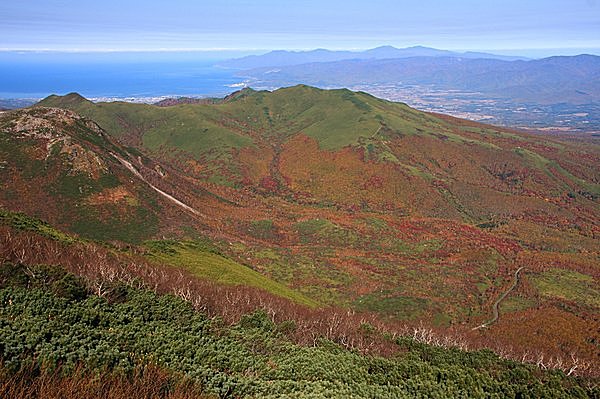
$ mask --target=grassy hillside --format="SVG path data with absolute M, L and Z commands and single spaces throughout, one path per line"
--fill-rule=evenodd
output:
M 299 133 L 315 138 L 323 149 L 333 150 L 358 143 L 360 137 L 373 137 L 382 126 L 387 130 L 410 135 L 414 134 L 431 135 L 447 133 L 451 141 L 489 146 L 494 145 L 451 133 L 452 126 L 432 115 L 415 110 L 403 104 L 386 101 L 362 92 L 353 92 L 347 89 L 323 90 L 308 86 L 300 85 L 270 92 L 247 89 L 213 104 L 184 104 L 167 107 L 116 102 L 95 104 L 75 94 L 64 96 L 51 96 L 41 101 L 38 106 L 57 107 L 71 109 L 96 121 L 109 133 L 117 137 L 150 136 L 144 144 L 155 151 L 160 145 L 172 146 L 174 150 L 183 150 L 196 156 L 214 149 L 238 148 L 252 145 L 252 135 L 258 142 L 271 137 L 286 138 Z M 196 147 L 190 147 L 195 140 L 200 140 Z
M 175 241 L 152 241 L 145 244 L 152 252 L 152 258 L 163 263 L 185 268 L 198 277 L 205 278 L 222 284 L 235 285 L 244 285 L 259 288 L 274 294 L 291 300 L 298 303 L 314 307 L 319 304 L 315 301 L 290 289 L 284 285 L 276 282 L 253 270 L 221 255 L 213 248 L 202 242 L 194 241 L 179 242 Z

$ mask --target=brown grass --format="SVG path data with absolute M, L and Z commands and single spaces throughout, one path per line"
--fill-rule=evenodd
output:
M 116 399 L 124 399 L 139 398 L 152 399 L 156 398 L 173 399 L 211 398 L 211 396 L 203 395 L 200 387 L 184 377 L 164 370 L 154 365 L 139 366 L 134 372 L 129 375 L 116 372 L 94 372 L 88 371 L 81 367 L 70 373 L 63 373 L 60 368 L 54 370 L 44 369 L 40 370 L 35 367 L 25 367 L 14 373 L 0 367 L 0 397 L 14 399 L 31 399 L 35 398 L 44 399 L 103 399 L 107 398 Z

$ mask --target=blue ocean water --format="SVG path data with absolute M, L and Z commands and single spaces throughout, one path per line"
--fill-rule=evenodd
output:
M 237 89 L 234 85 L 243 81 L 233 75 L 236 71 L 215 67 L 219 60 L 192 53 L 107 53 L 95 54 L 43 53 L 25 53 L 5 52 L 0 54 L 0 98 L 40 98 L 52 94 L 65 94 L 71 92 L 77 92 L 88 98 L 103 97 L 147 97 L 170 96 L 223 96 Z

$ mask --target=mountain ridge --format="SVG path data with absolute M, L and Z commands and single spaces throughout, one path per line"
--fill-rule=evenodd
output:
M 246 151 L 253 147 L 270 150 L 272 140 L 278 137 L 285 142 L 299 134 L 316 139 L 321 150 L 338 151 L 348 146 L 355 151 L 360 151 L 365 140 L 372 140 L 371 145 L 376 156 L 384 157 L 391 153 L 385 146 L 386 138 L 412 137 L 416 140 L 432 140 L 432 145 L 443 146 L 468 144 L 477 146 L 486 151 L 502 151 L 503 135 L 509 139 L 514 133 L 506 129 L 497 137 L 486 134 L 480 134 L 461 129 L 453 131 L 453 123 L 464 123 L 456 119 L 450 120 L 417 111 L 403 104 L 381 100 L 364 93 L 341 90 L 326 91 L 302 85 L 270 92 L 245 90 L 236 93 L 220 104 L 208 105 L 189 105 L 159 109 L 144 105 L 130 105 L 119 103 L 94 105 L 89 103 L 79 103 L 89 117 L 99 112 L 107 113 L 99 120 L 110 119 L 119 112 L 129 126 L 122 109 L 129 109 L 139 114 L 155 115 L 156 122 L 147 122 L 151 125 L 163 123 L 159 130 L 172 131 L 174 143 L 170 144 L 163 136 L 161 143 L 186 151 L 197 163 L 209 152 L 222 152 L 222 156 L 231 157 L 231 151 Z M 141 140 L 145 141 L 147 150 L 154 151 L 157 127 L 150 127 L 146 133 L 141 132 Z M 188 146 L 187 141 L 201 139 L 208 140 L 202 149 Z M 186 127 L 195 120 L 203 121 L 205 128 L 176 127 L 177 123 Z M 116 129 L 106 125 L 107 131 L 118 137 L 124 134 L 122 128 Z M 252 122 L 242 121 L 246 112 L 257 115 Z M 408 165 L 423 173 L 431 173 L 419 165 Z M 222 134 L 226 131 L 231 136 L 227 139 Z M 45 105 L 54 98 L 40 102 Z M 485 131 L 485 125 L 472 124 L 480 127 Z M 74 104 L 62 104 L 68 108 Z M 216 142 L 213 137 L 221 137 Z M 187 117 L 187 122 L 180 117 Z M 527 140 L 537 140 L 531 137 Z
M 336 51 L 324 49 L 318 49 L 307 51 L 297 51 L 275 50 L 265 54 L 259 55 L 251 55 L 240 58 L 223 61 L 217 64 L 218 66 L 239 69 L 250 69 L 262 67 L 274 67 L 295 65 L 313 62 L 327 62 L 354 59 L 377 59 L 400 58 L 420 56 L 438 57 L 441 56 L 449 56 L 469 58 L 486 58 L 507 60 L 526 59 L 526 57 L 510 56 L 505 56 L 488 53 L 466 51 L 468 52 L 456 52 L 447 50 L 443 50 L 422 46 L 414 46 L 403 48 L 398 48 L 387 45 L 386 45 L 362 51 Z

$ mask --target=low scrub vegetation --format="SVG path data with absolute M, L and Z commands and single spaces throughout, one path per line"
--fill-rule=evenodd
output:
M 225 397 L 415 397 L 421 395 L 429 397 L 592 397 L 600 392 L 586 385 L 585 381 L 567 377 L 561 371 L 541 371 L 536 367 L 501 359 L 491 351 L 470 352 L 426 345 L 409 338 L 388 336 L 384 337 L 395 349 L 395 354 L 383 357 L 350 350 L 332 336 L 320 333 L 309 346 L 291 342 L 288 335 L 299 327 L 291 321 L 276 322 L 264 309 L 244 314 L 233 324 L 224 323 L 222 319 L 197 310 L 190 303 L 172 295 L 161 295 L 115 281 L 107 284 L 111 289 L 101 295 L 85 280 L 56 267 L 4 264 L 0 281 L 0 357 L 3 363 L 2 381 L 5 392 L 21 396 L 25 385 L 30 385 L 31 396 L 50 397 L 59 393 L 64 397 L 83 395 L 102 381 L 105 395 L 129 393 L 138 398 L 142 392 L 150 397 L 160 392 L 159 397 L 189 397 L 200 386 L 205 393 Z M 377 334 L 375 327 L 363 322 L 360 326 L 363 335 Z M 185 378 L 175 380 L 174 372 L 182 373 Z M 90 379 L 84 378 L 93 371 L 101 372 Z M 56 382 L 49 386 L 43 384 L 49 381 Z

